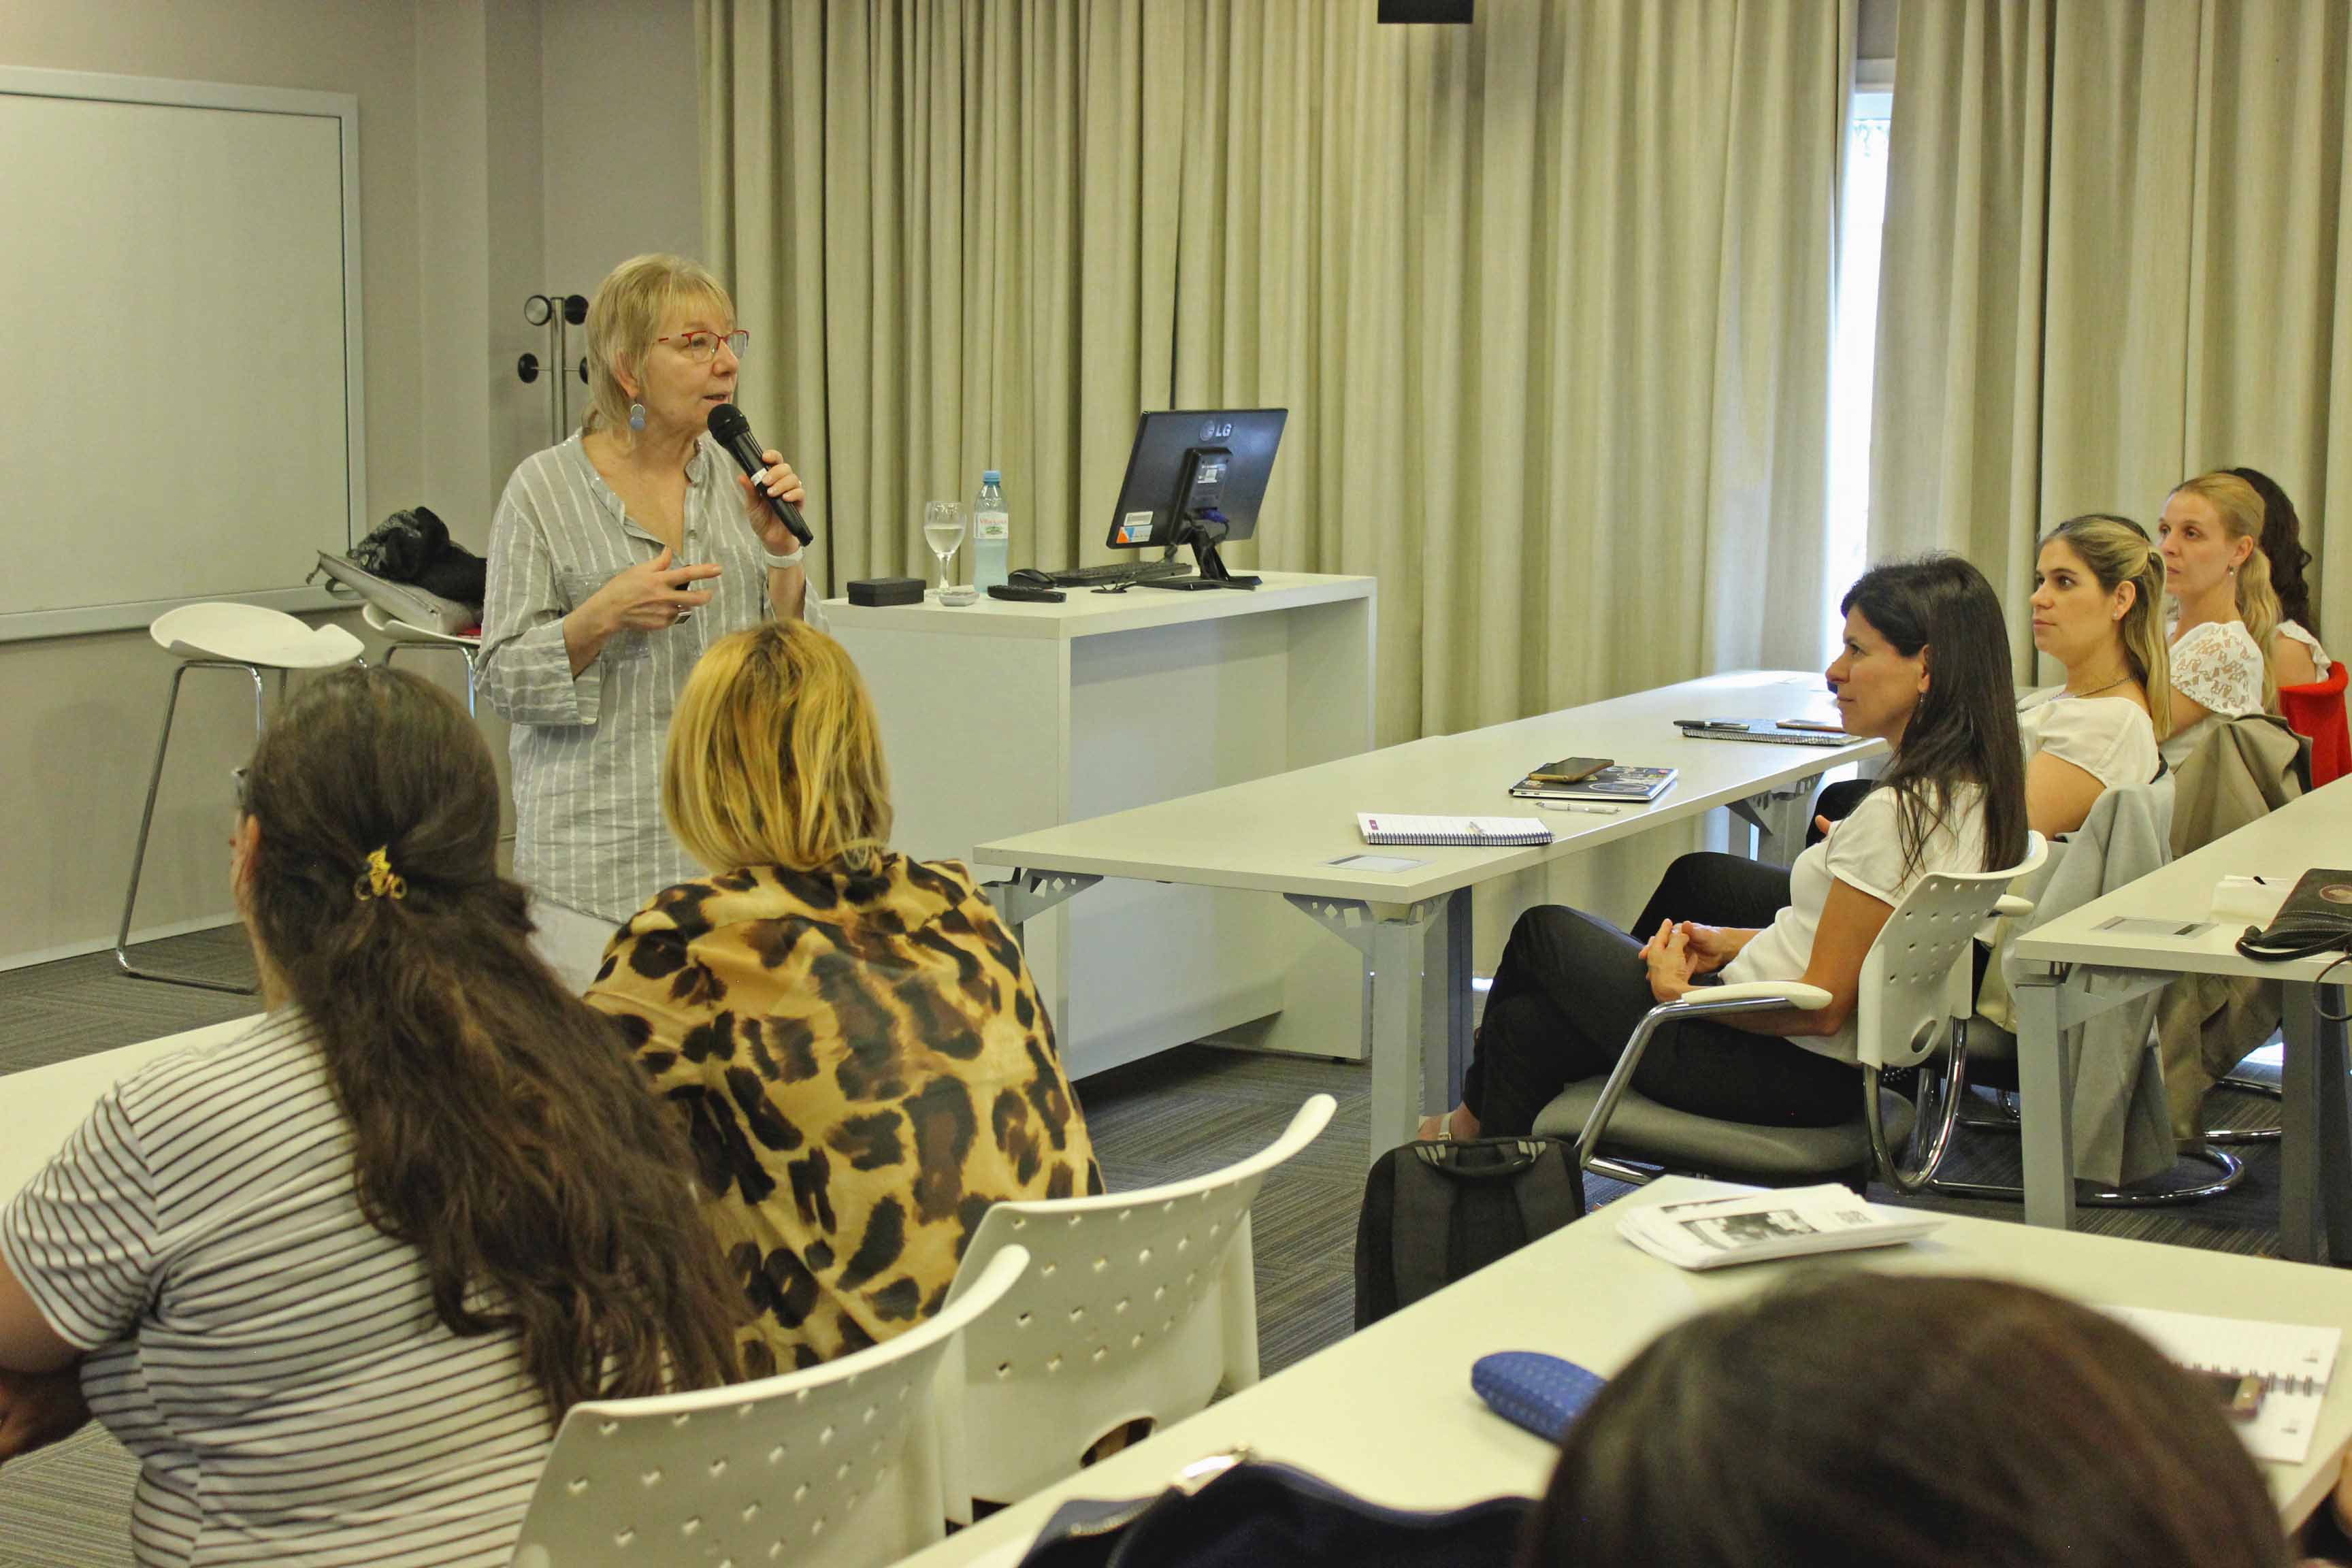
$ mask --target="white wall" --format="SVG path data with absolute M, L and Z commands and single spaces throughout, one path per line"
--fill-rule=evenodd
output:
M 544 341 L 520 316 L 523 296 L 555 283 L 587 293 L 612 262 L 640 249 L 698 247 L 699 208 L 692 0 L 0 0 L 0 64 L 344 91 L 360 99 L 369 514 L 378 519 L 421 500 L 446 518 L 460 541 L 479 549 L 506 473 L 547 437 L 543 385 L 521 385 L 514 359 Z M 0 645 L 0 966 L 102 945 L 113 933 L 172 661 L 142 633 Z M 183 702 L 139 902 L 142 929 L 182 927 L 226 920 L 227 772 L 250 751 L 251 700 L 234 677 L 193 675 Z M 71 571 L 70 533 L 0 542 L 16 561 Z M 268 368 L 258 352 L 253 363 L 220 367 L 224 388 Z M 485 713 L 484 728 L 502 753 L 503 728 Z

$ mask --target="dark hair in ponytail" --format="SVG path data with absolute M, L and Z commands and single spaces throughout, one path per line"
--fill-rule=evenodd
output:
M 1896 792 L 1905 868 L 1916 870 L 1930 833 L 1949 820 L 1955 787 L 1970 783 L 1982 788 L 1985 819 L 1985 872 L 2021 862 L 2027 840 L 2023 751 L 2017 721 L 2005 621 L 1999 597 L 1979 570 L 1957 555 L 1938 554 L 1874 566 L 1855 582 L 1840 603 L 1842 613 L 1857 612 L 1906 659 L 1925 652 L 1929 682 L 1878 785 Z
M 2300 543 L 2299 517 L 2290 499 L 2273 478 L 2252 468 L 2238 468 L 2226 470 L 2249 483 L 2263 502 L 2263 517 L 2259 547 L 2269 562 L 2271 585 L 2279 601 L 2282 615 L 2310 630 L 2312 625 L 2306 573 L 2313 557 Z
M 571 994 L 530 949 L 525 890 L 496 872 L 499 790 L 489 752 L 464 710 L 439 689 L 403 672 L 359 668 L 303 688 L 259 742 L 247 775 L 247 809 L 260 829 L 247 903 L 261 948 L 316 1029 L 334 1091 L 352 1128 L 358 1197 L 371 1224 L 423 1254 L 438 1320 L 458 1336 L 512 1331 L 553 1422 L 578 1400 L 718 1385 L 735 1377 L 733 1288 L 694 1202 L 691 1156 L 609 1021 Z

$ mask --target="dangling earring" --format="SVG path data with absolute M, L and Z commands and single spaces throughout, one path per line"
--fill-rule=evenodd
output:
M 630 405 L 628 421 L 629 426 L 633 431 L 641 432 L 646 427 L 646 411 L 642 403 L 633 401 Z

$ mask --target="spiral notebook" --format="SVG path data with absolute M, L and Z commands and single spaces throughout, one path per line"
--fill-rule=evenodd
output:
M 2263 1378 L 2266 1386 L 2259 1415 L 2236 1426 L 2250 1451 L 2259 1459 L 2297 1465 L 2306 1460 L 2342 1336 L 2338 1328 L 2232 1319 L 2147 1308 L 2110 1307 L 2105 1310 L 2155 1344 L 2169 1359 L 2190 1371 Z
M 1542 846 L 1553 842 L 1553 832 L 1538 820 L 1530 818 L 1416 816 L 1379 813 L 1358 813 L 1358 823 L 1364 843 L 1377 845 L 1422 845 L 1478 847 Z

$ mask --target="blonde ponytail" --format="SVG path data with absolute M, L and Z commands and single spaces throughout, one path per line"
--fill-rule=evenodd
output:
M 2279 600 L 2273 586 L 2268 558 L 2257 545 L 2236 573 L 2236 600 L 2242 622 L 2263 653 L 2264 709 L 2274 713 L 2279 710 L 2278 684 L 2272 657 L 2272 641 L 2283 616 Z
M 2231 541 L 2249 540 L 2253 545 L 2245 562 L 2235 570 L 2235 604 L 2239 616 L 2262 654 L 2263 675 L 2263 704 L 2266 711 L 2278 711 L 2278 685 L 2273 663 L 2272 640 L 2283 617 L 2280 602 L 2272 582 L 2269 561 L 2262 547 L 2266 511 L 2262 496 L 2245 479 L 2224 469 L 2200 474 L 2176 487 L 2174 493 L 2188 493 L 2206 500 L 2213 508 Z
M 2135 521 L 2110 514 L 2087 514 L 2066 520 L 2043 537 L 2042 545 L 2063 540 L 2110 596 L 2126 582 L 2135 585 L 2134 600 L 2116 628 L 2132 678 L 2141 684 L 2148 702 L 2151 723 L 2158 742 L 2168 737 L 2172 727 L 2168 647 L 2162 610 L 2165 574 L 2160 552 Z

